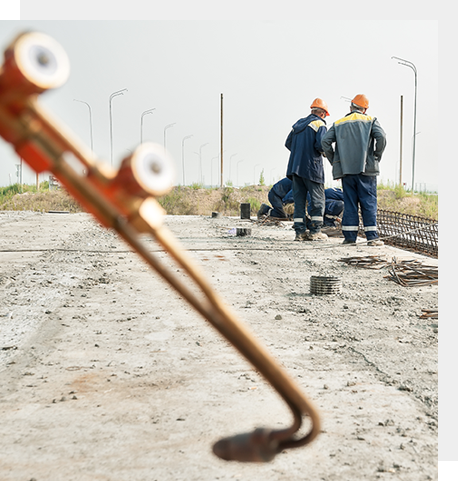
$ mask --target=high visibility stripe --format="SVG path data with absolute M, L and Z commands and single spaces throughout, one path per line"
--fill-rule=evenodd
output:
M 359 226 L 354 226 L 342 225 L 342 230 L 349 231 L 357 231 L 359 230 Z
M 375 226 L 365 226 L 364 229 L 364 231 L 376 231 L 377 229 L 377 227 Z
M 311 122 L 307 125 L 317 132 L 318 131 L 320 127 L 325 126 L 325 123 L 321 120 L 316 120 Z
M 354 112 L 354 113 L 334 122 L 334 126 L 345 122 L 360 121 L 366 121 L 371 122 L 373 119 L 373 117 L 363 114 Z
M 323 221 L 323 217 L 321 216 L 311 216 L 311 220 L 314 221 Z
M 304 223 L 303 218 L 295 218 L 293 219 L 294 223 Z

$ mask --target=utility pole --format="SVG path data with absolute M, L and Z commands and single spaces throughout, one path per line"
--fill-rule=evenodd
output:
M 220 174 L 220 186 L 222 189 L 223 185 L 223 95 L 221 92 L 221 104 L 220 109 L 221 113 L 220 126 L 221 130 L 220 147 L 220 155 L 221 159 Z

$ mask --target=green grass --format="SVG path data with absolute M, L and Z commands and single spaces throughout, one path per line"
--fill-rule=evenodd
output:
M 204 189 L 200 183 L 195 183 L 190 186 L 176 186 L 168 193 L 157 200 L 169 215 L 210 215 L 214 211 L 219 212 L 224 215 L 235 216 L 240 215 L 240 203 L 250 203 L 252 213 L 256 213 L 262 203 L 268 203 L 267 195 L 269 190 L 269 186 L 249 185 L 238 189 L 230 185 L 223 188 L 214 188 Z M 77 212 L 83 211 L 78 204 L 68 195 L 64 189 L 58 189 L 50 191 L 48 182 L 42 182 L 37 192 L 36 185 L 22 185 L 22 192 L 19 184 L 0 188 L 0 210 L 26 210 L 46 212 L 51 210 Z M 401 186 L 378 184 L 378 205 L 380 209 L 389 210 L 438 220 L 438 195 L 429 193 L 412 193 L 406 190 Z

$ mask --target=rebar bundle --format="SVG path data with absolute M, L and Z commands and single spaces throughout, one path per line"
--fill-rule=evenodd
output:
M 438 284 L 438 267 L 430 265 L 423 265 L 422 262 L 417 260 L 405 261 L 398 262 L 394 256 L 389 271 L 389 275 L 385 277 L 405 287 L 414 286 L 421 286 L 434 284 Z
M 341 262 L 344 262 L 350 265 L 363 268 L 374 269 L 380 269 L 389 265 L 389 263 L 385 256 L 371 255 L 373 256 L 354 256 L 340 259 Z

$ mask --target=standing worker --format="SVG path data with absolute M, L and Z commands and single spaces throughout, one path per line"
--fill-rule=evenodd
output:
M 320 241 L 326 240 L 327 236 L 321 232 L 325 207 L 324 180 L 324 174 L 322 154 L 322 140 L 327 131 L 325 117 L 329 115 L 327 103 L 317 97 L 311 104 L 311 114 L 297 121 L 293 126 L 284 144 L 290 153 L 286 176 L 292 180 L 292 186 L 294 201 L 294 229 L 296 233 L 295 241 L 305 240 Z M 307 193 L 310 193 L 310 212 L 311 218 L 310 231 L 306 232 L 306 205 Z
M 379 246 L 384 244 L 378 237 L 376 224 L 377 208 L 377 176 L 380 172 L 379 164 L 386 145 L 386 135 L 376 118 L 365 115 L 369 105 L 366 95 L 358 94 L 351 100 L 350 113 L 333 124 L 322 140 L 322 146 L 326 156 L 331 164 L 334 179 L 341 179 L 345 206 L 342 221 L 342 231 L 345 238 L 343 244 L 355 244 L 359 227 L 359 220 L 358 207 L 360 205 L 365 233 L 368 245 Z M 331 146 L 335 142 L 335 149 Z

